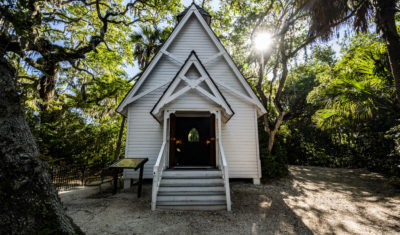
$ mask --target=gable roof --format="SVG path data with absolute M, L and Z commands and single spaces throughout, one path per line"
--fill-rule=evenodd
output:
M 202 16 L 195 4 L 192 3 L 188 10 L 182 19 L 178 24 L 155 56 L 154 56 L 149 65 L 145 70 L 140 78 L 139 78 L 120 104 L 116 111 L 126 116 L 126 106 L 130 103 L 140 98 L 142 96 L 135 98 L 133 97 L 147 78 L 155 66 L 163 55 L 164 54 L 170 54 L 166 51 L 191 16 L 194 15 L 198 20 L 206 32 L 220 52 L 217 56 L 222 55 L 246 91 L 248 95 L 239 94 L 244 99 L 252 103 L 257 107 L 258 115 L 260 116 L 266 112 L 264 107 L 254 92 L 251 88 L 247 81 L 241 73 L 225 48 Z M 146 91 L 144 95 L 149 93 L 152 91 Z M 225 88 L 229 88 L 219 84 Z M 230 89 L 231 92 L 236 93 Z
M 178 21 L 187 13 L 192 5 L 193 5 L 197 8 L 201 15 L 207 16 L 211 17 L 211 15 L 201 7 L 195 3 L 194 2 L 181 13 L 177 16 Z
M 163 107 L 172 102 L 186 93 L 191 90 L 194 90 L 198 92 L 203 96 L 207 98 L 223 108 L 223 113 L 226 119 L 230 119 L 234 114 L 234 112 L 229 104 L 223 95 L 220 91 L 202 63 L 194 50 L 189 55 L 185 62 L 177 73 L 174 78 L 168 86 L 151 111 L 151 113 L 158 121 L 162 122 L 162 114 L 161 112 Z M 200 77 L 196 79 L 191 79 L 185 76 L 192 66 L 194 66 L 200 74 Z M 178 89 L 178 84 L 182 83 L 186 84 L 182 88 Z M 209 91 L 200 86 L 202 84 L 206 87 L 208 87 Z

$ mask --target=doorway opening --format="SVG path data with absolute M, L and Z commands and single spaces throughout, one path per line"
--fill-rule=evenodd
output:
M 170 140 L 169 163 L 169 168 L 214 168 L 216 164 L 215 118 L 215 114 L 211 114 L 198 116 L 194 115 L 179 115 L 171 114 L 170 121 Z

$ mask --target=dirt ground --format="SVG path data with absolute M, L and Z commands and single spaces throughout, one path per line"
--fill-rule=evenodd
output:
M 364 170 L 334 169 L 315 167 L 290 166 L 290 176 L 284 179 L 267 182 L 261 185 L 253 185 L 249 182 L 241 181 L 231 181 L 232 212 L 220 211 L 158 211 L 152 212 L 150 208 L 151 198 L 151 185 L 148 181 L 144 186 L 143 197 L 137 200 L 136 189 L 123 191 L 115 195 L 106 192 L 99 196 L 97 187 L 81 189 L 60 193 L 61 198 L 67 208 L 67 212 L 80 227 L 88 234 L 251 234 L 400 234 L 400 190 L 390 186 L 384 177 Z

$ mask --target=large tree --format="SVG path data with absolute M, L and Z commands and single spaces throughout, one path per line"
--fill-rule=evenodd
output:
M 19 68 L 18 64 L 22 63 L 29 72 L 23 77 L 33 78 L 35 73 L 38 78 L 36 82 L 40 99 L 41 110 L 46 110 L 56 94 L 56 84 L 61 70 L 73 70 L 89 74 L 91 79 L 97 79 L 95 71 L 92 66 L 85 64 L 84 60 L 100 50 L 119 50 L 119 47 L 109 46 L 110 38 L 140 22 L 154 21 L 164 18 L 166 13 L 176 10 L 179 6 L 176 1 L 153 0 L 149 1 L 130 1 L 124 5 L 119 1 L 86 0 L 58 1 L 5 1 L 0 1 L 0 141 L 0 234 L 16 233 L 20 234 L 43 233 L 49 233 L 72 234 L 81 232 L 65 214 L 63 207 L 51 182 L 48 165 L 40 159 L 40 153 L 24 117 L 24 112 L 21 102 L 21 93 Z M 75 82 L 80 80 L 83 76 L 65 77 L 65 79 Z M 86 86 L 92 82 L 85 80 L 78 83 L 82 85 L 84 91 Z M 110 36 L 109 30 L 114 30 Z
M 238 63 L 242 65 L 242 70 L 254 86 L 254 89 L 268 112 L 263 117 L 264 128 L 268 135 L 268 139 L 267 148 L 270 153 L 273 148 L 277 132 L 285 119 L 293 115 L 293 111 L 297 107 L 290 107 L 282 95 L 287 85 L 286 83 L 290 70 L 299 54 L 299 52 L 317 39 L 317 35 L 307 37 L 307 28 L 305 27 L 309 22 L 309 13 L 300 8 L 293 7 L 297 4 L 295 0 L 269 0 L 262 3 L 255 1 L 244 2 L 242 1 L 229 1 L 229 5 L 224 6 L 225 13 L 219 16 L 219 23 L 224 24 L 232 24 L 232 34 L 226 34 L 226 32 L 219 32 L 233 51 L 234 58 Z M 264 32 L 269 32 L 271 42 L 269 47 L 264 51 L 257 50 L 254 46 L 257 35 Z

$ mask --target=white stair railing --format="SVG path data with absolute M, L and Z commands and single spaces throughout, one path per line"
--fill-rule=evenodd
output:
M 151 208 L 153 212 L 156 208 L 156 204 L 158 191 L 162 176 L 163 171 L 166 167 L 167 157 L 166 158 L 167 152 L 167 130 L 169 114 L 170 114 L 169 111 L 165 110 L 164 112 L 163 133 L 163 142 L 155 164 L 153 170 L 153 174 L 152 193 L 152 197 Z
M 162 145 L 156 162 L 153 169 L 153 177 L 152 194 L 152 198 L 151 209 L 154 211 L 156 208 L 156 203 L 159 186 L 161 181 L 162 173 L 164 169 L 165 165 L 166 151 L 166 141 L 164 141 Z
M 231 211 L 231 207 L 230 190 L 229 180 L 228 167 L 224 151 L 222 144 L 221 133 L 221 116 L 220 112 L 217 113 L 218 123 L 218 138 L 217 138 L 219 154 L 219 167 L 222 172 L 222 176 L 224 181 L 224 185 L 225 189 L 226 197 L 227 211 Z

